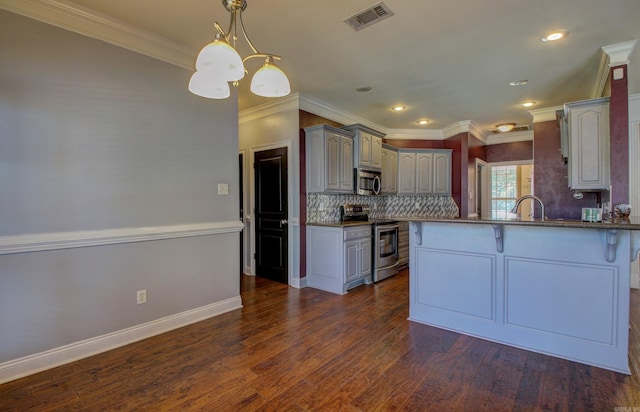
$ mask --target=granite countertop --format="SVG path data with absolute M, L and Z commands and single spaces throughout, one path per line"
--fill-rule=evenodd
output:
M 640 230 L 640 217 L 631 217 L 627 219 L 619 219 L 609 222 L 584 222 L 580 220 L 550 219 L 543 221 L 539 219 L 529 220 L 503 219 L 456 218 L 431 218 L 422 216 L 397 217 L 393 219 L 401 221 L 432 222 L 460 223 L 483 224 L 503 224 L 508 225 L 531 226 L 554 227 L 575 228 L 598 229 L 638 230 Z
M 306 226 L 313 226 L 336 227 L 343 227 L 364 226 L 368 226 L 373 223 L 366 221 L 349 221 L 345 222 L 338 220 L 332 220 L 334 221 L 306 222 Z

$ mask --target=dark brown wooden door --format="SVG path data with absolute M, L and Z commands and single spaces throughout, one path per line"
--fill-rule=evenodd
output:
M 255 221 L 256 275 L 262 277 L 282 283 L 288 284 L 288 269 L 287 265 L 288 259 L 288 233 L 287 176 L 287 148 L 279 148 L 255 153 L 254 161 L 255 175 Z

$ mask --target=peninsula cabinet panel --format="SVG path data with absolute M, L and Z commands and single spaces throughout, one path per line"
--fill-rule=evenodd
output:
M 351 132 L 325 125 L 319 125 L 305 128 L 306 166 L 306 192 L 342 193 L 353 193 L 354 186 L 353 177 L 353 138 Z

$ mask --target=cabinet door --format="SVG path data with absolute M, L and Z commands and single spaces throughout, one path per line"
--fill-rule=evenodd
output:
M 416 177 L 416 153 L 406 153 L 402 152 L 398 154 L 398 193 L 403 194 L 416 193 L 416 185 L 415 181 Z
M 418 153 L 416 160 L 417 167 L 416 190 L 417 193 L 428 194 L 434 192 L 433 160 L 433 153 Z
M 385 193 L 389 192 L 390 181 L 391 177 L 390 164 L 390 155 L 391 151 L 386 149 L 382 149 L 381 156 L 382 171 L 381 174 L 381 192 Z
M 364 239 L 359 242 L 360 248 L 361 253 L 360 253 L 359 277 L 364 278 L 371 275 L 372 265 L 372 243 L 371 239 Z
M 340 173 L 341 160 L 340 156 L 341 144 L 341 136 L 333 133 L 326 133 L 326 143 L 325 186 L 326 190 L 340 191 L 340 182 L 341 178 Z
M 370 166 L 373 168 L 380 169 L 382 166 L 382 157 L 381 159 L 382 151 L 382 138 L 375 136 L 371 136 L 371 161 Z
M 573 109 L 570 113 L 570 172 L 570 185 L 572 189 L 608 189 L 610 182 L 609 133 L 609 117 L 608 104 Z
M 325 152 L 326 146 L 324 133 L 317 130 L 306 133 L 306 188 L 307 192 L 323 192 L 325 189 L 325 172 L 326 168 L 325 161 Z
M 449 194 L 451 190 L 450 188 L 451 180 L 451 163 L 450 159 L 451 157 L 449 153 L 434 153 L 433 161 L 434 163 L 434 193 L 441 194 Z
M 371 156 L 372 140 L 373 136 L 363 132 L 360 132 L 359 137 L 359 166 L 364 167 L 371 167 Z
M 389 157 L 389 168 L 390 174 L 388 192 L 391 193 L 396 193 L 398 184 L 398 153 L 390 150 Z
M 360 255 L 359 250 L 359 242 L 356 240 L 353 241 L 345 242 L 344 247 L 344 267 L 345 283 L 347 283 L 358 278 L 359 278 L 359 259 Z
M 354 182 L 353 159 L 353 140 L 348 137 L 341 137 L 341 162 L 340 167 L 341 185 L 340 189 L 344 192 L 354 192 Z

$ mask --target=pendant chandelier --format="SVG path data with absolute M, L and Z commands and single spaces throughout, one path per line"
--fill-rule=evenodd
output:
M 257 49 L 247 35 L 242 19 L 242 13 L 247 7 L 247 0 L 222 0 L 222 4 L 230 13 L 230 22 L 226 34 L 216 21 L 214 25 L 217 32 L 213 41 L 205 46 L 199 53 L 196 62 L 196 70 L 189 81 L 189 89 L 192 93 L 206 98 L 223 99 L 230 96 L 229 82 L 237 85 L 247 72 L 243 64 L 248 60 L 254 58 L 264 58 L 264 64 L 253 76 L 250 88 L 254 94 L 265 97 L 281 97 L 290 94 L 290 85 L 286 74 L 273 62 L 282 58 L 278 55 L 261 53 Z M 253 52 L 243 59 L 234 48 L 238 35 L 238 29 Z

